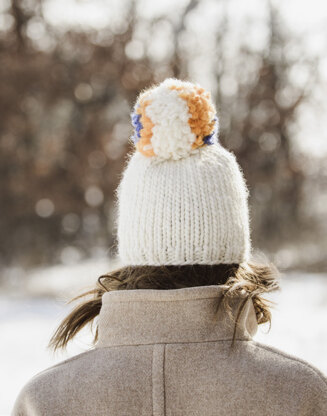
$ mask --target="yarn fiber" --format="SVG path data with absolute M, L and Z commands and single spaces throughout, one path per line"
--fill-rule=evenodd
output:
M 148 89 L 139 96 L 132 114 L 132 123 L 136 131 L 132 138 L 137 150 L 149 157 L 155 156 L 165 159 L 179 159 L 193 153 L 192 150 L 207 145 L 214 144 L 217 140 L 219 126 L 215 108 L 208 92 L 198 85 L 173 79 L 167 79 L 158 86 Z
M 251 248 L 248 204 L 247 200 L 249 194 L 243 174 L 234 154 L 221 146 L 218 139 L 219 121 L 209 94 L 200 85 L 174 79 L 167 80 L 144 91 L 137 98 L 131 117 L 135 131 L 131 138 L 137 150 L 130 155 L 116 191 L 117 203 L 117 220 L 118 254 L 124 266 L 151 265 L 175 265 L 198 264 L 241 263 L 249 259 Z

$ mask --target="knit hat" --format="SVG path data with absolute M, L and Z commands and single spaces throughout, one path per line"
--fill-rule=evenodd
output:
M 118 254 L 123 266 L 152 265 L 168 265 L 241 263 L 249 260 L 251 247 L 249 227 L 248 192 L 243 174 L 233 154 L 222 147 L 218 140 L 219 123 L 215 108 L 209 93 L 197 84 L 170 78 L 140 93 L 131 116 L 135 131 L 132 139 L 137 150 L 130 154 L 116 191 L 117 205 Z

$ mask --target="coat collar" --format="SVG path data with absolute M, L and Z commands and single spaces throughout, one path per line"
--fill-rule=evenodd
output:
M 98 322 L 98 341 L 95 348 L 123 345 L 133 345 L 161 343 L 173 343 L 200 342 L 220 340 L 231 340 L 233 336 L 234 323 L 221 305 L 218 315 L 215 314 L 219 299 L 225 286 L 210 285 L 167 290 L 157 289 L 145 289 L 119 290 L 107 292 L 102 296 L 102 305 Z M 257 330 L 257 322 L 253 302 L 248 300 L 240 319 L 236 334 L 236 339 L 250 340 Z M 232 302 L 232 313 L 235 317 L 242 301 L 242 294 Z

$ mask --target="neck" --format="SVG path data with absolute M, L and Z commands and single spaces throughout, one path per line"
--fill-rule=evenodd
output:
M 210 285 L 167 290 L 151 289 L 118 290 L 105 293 L 102 299 L 102 306 L 99 317 L 99 336 L 96 348 L 123 345 L 138 345 L 143 344 L 199 342 L 222 340 L 231 340 L 234 335 L 235 321 L 238 311 L 244 300 L 244 296 L 240 296 L 234 299 L 231 305 L 231 317 L 222 303 L 217 314 L 217 308 L 225 286 Z M 240 316 L 236 327 L 235 340 L 250 340 L 257 330 L 257 322 L 253 302 L 249 298 Z

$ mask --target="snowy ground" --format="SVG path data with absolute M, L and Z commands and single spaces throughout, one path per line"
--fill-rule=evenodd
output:
M 60 321 L 71 308 L 65 303 L 69 298 L 94 282 L 99 275 L 116 266 L 102 260 L 84 262 L 73 266 L 60 266 L 34 271 L 29 276 L 23 289 L 15 278 L 11 277 L 6 289 L 0 295 L 0 332 L 2 341 L 0 345 L 0 391 L 5 394 L 0 395 L 0 415 L 9 415 L 15 399 L 22 386 L 36 373 L 68 357 L 91 348 L 91 337 L 86 330 L 66 352 L 54 355 L 45 348 L 50 336 Z M 260 328 L 255 339 L 274 346 L 309 361 L 327 374 L 327 275 L 294 273 L 283 276 L 282 291 L 272 297 L 277 303 L 273 311 L 272 330 L 267 334 L 268 326 Z

